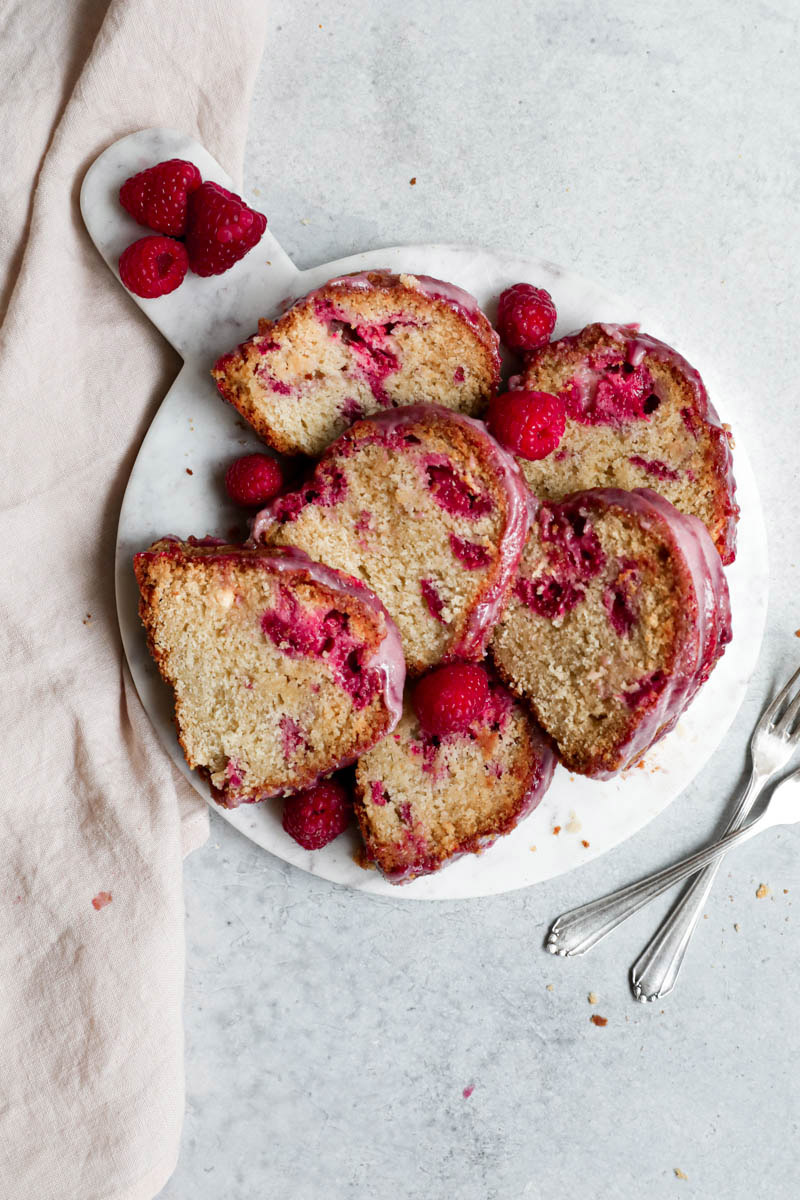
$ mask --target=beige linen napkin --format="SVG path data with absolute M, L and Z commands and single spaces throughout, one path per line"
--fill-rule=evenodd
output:
M 262 0 L 7 0 L 0 58 L 4 86 L 0 127 L 0 296 L 5 314 L 0 335 L 3 467 L 0 500 L 5 567 L 2 576 L 2 729 L 0 825 L 0 1197 L 4 1200 L 151 1200 L 175 1169 L 183 1111 L 182 1002 L 184 961 L 181 856 L 207 836 L 207 809 L 170 766 L 124 673 L 113 596 L 113 551 L 121 495 L 140 441 L 178 366 L 176 358 L 111 276 L 87 237 L 78 212 L 78 189 L 88 165 L 108 143 L 138 128 L 162 124 L 196 135 L 233 175 L 240 177 L 250 93 L 263 42 L 266 8 Z

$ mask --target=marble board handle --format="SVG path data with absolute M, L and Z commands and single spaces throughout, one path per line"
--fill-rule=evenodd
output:
M 268 229 L 257 246 L 224 275 L 201 279 L 189 272 L 180 287 L 171 294 L 154 299 L 143 299 L 127 293 L 184 359 L 200 357 L 210 365 L 216 357 L 255 332 L 259 316 L 273 316 L 283 301 L 298 295 L 300 274 Z M 118 281 L 117 259 L 128 244 L 149 233 L 126 213 L 118 201 L 119 187 L 130 175 L 174 156 L 193 161 L 204 178 L 234 191 L 232 181 L 215 159 L 194 139 L 177 131 L 153 128 L 131 134 L 113 143 L 95 160 L 83 179 L 80 196 L 81 213 L 91 239 Z

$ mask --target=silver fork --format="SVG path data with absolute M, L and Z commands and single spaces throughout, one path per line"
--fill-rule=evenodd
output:
M 687 949 L 721 863 L 720 859 L 707 867 L 694 878 L 631 969 L 631 985 L 635 997 L 642 1002 L 654 1001 L 668 995 L 674 988 Z M 736 830 L 743 825 L 755 802 L 768 782 L 787 764 L 800 740 L 800 670 L 798 670 L 762 715 L 752 735 L 750 746 L 752 766 L 749 780 L 737 799 L 725 832 Z
M 799 669 L 762 716 L 751 739 L 753 766 L 750 782 L 738 803 L 728 831 L 719 841 L 673 866 L 607 896 L 565 913 L 554 922 L 547 940 L 547 949 L 552 953 L 564 956 L 585 953 L 632 915 L 669 888 L 705 867 L 710 871 L 709 888 L 722 856 L 727 850 L 773 824 L 790 823 L 800 819 L 800 794 L 796 815 L 787 819 L 783 798 L 789 794 L 789 785 L 800 793 L 800 771 L 783 781 L 775 791 L 764 813 L 742 829 L 742 824 L 763 787 L 788 760 L 800 739 L 800 690 L 795 694 L 800 676 Z M 687 945 L 697 919 L 696 914 L 686 941 Z

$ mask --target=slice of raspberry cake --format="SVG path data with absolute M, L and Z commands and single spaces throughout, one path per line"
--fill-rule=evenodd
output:
M 551 781 L 556 759 L 548 741 L 523 706 L 496 680 L 490 682 L 485 707 L 466 729 L 435 737 L 423 729 L 408 696 L 398 729 L 361 758 L 357 768 L 355 811 L 369 857 L 392 883 L 401 883 L 437 870 L 449 860 L 466 853 L 477 853 L 513 828 L 536 807 Z
M 307 486 L 275 500 L 254 519 L 252 541 L 299 547 L 315 559 L 359 578 L 379 595 L 400 630 L 408 669 L 416 673 L 447 658 L 480 658 L 513 582 L 528 527 L 528 492 L 513 458 L 494 441 L 482 423 L 435 406 L 411 406 L 356 423 L 326 451 Z
M 647 748 L 672 728 L 718 660 L 731 636 L 728 591 L 720 559 L 704 525 L 697 518 L 681 514 L 661 496 L 649 490 L 592 489 L 575 495 L 558 505 L 542 506 L 535 517 L 512 597 L 492 641 L 492 656 L 501 676 L 530 703 L 543 728 L 554 738 L 564 764 L 577 773 L 604 778 L 636 762 Z
M 725 564 L 734 561 L 737 512 L 729 435 L 720 422 L 697 371 L 671 347 L 645 334 L 634 325 L 592 324 L 533 353 L 513 387 L 558 394 L 566 406 L 566 429 L 556 450 L 538 461 L 519 460 L 530 487 L 541 501 L 560 500 L 566 495 L 591 487 L 650 488 L 663 495 L 680 510 L 703 520 Z
M 134 566 L 141 593 L 140 613 L 158 670 L 174 692 L 176 726 L 188 764 L 209 780 L 215 800 L 228 808 L 305 787 L 369 748 L 398 723 L 405 672 L 398 632 L 378 599 L 364 586 L 297 553 L 248 549 L 210 539 L 181 541 L 167 537 L 135 556 Z
M 498 338 L 472 296 L 458 287 L 432 278 L 379 270 L 335 278 L 297 302 L 276 321 L 260 320 L 258 334 L 218 360 L 212 372 L 220 391 L 265 441 L 281 453 L 317 455 L 354 421 L 381 410 L 411 404 L 423 396 L 444 407 L 472 414 L 479 412 L 496 391 L 499 377 Z

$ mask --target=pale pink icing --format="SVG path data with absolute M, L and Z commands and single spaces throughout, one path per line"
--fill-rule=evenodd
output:
M 363 583 L 339 571 L 314 562 L 301 550 L 294 548 L 271 548 L 258 553 L 251 547 L 232 546 L 217 538 L 190 538 L 185 541 L 167 534 L 161 541 L 172 543 L 170 548 L 143 551 L 141 556 L 155 556 L 181 550 L 186 543 L 210 562 L 230 563 L 242 558 L 257 562 L 263 569 L 280 575 L 299 574 L 334 592 L 357 600 L 383 619 L 385 634 L 374 653 L 363 664 L 364 669 L 377 672 L 380 678 L 382 697 L 390 719 L 386 732 L 394 730 L 402 714 L 405 677 L 405 664 L 400 636 L 393 620 L 378 597 Z M 352 762 L 351 757 L 331 765 L 324 774 Z M 215 792 L 215 799 L 224 804 L 226 799 Z
M 676 724 L 731 639 L 731 618 L 728 588 L 719 555 L 705 526 L 698 518 L 681 513 L 661 495 L 649 489 L 609 489 L 592 489 L 576 494 L 553 508 L 567 512 L 577 511 L 590 518 L 593 509 L 613 506 L 634 514 L 644 528 L 657 527 L 658 534 L 672 542 L 676 560 L 683 565 L 686 588 L 686 624 L 674 668 L 657 696 L 637 722 L 628 739 L 620 748 L 623 761 L 630 765 Z M 654 692 L 643 680 L 642 694 L 631 707 Z M 609 778 L 616 772 L 598 772 L 595 777 Z
M 347 444 L 360 445 L 363 440 L 356 436 L 367 426 L 372 426 L 381 442 L 391 438 L 419 422 L 436 418 L 479 435 L 486 457 L 505 494 L 507 509 L 505 526 L 499 540 L 493 581 L 470 611 L 464 631 L 448 653 L 449 658 L 476 659 L 482 657 L 489 637 L 500 616 L 520 560 L 529 528 L 531 497 L 515 458 L 495 441 L 483 422 L 435 405 L 412 405 L 374 415 L 350 429 L 329 447 L 321 463 L 323 467 L 329 457 L 343 452 Z M 284 511 L 291 506 L 286 497 L 279 497 L 256 515 L 251 523 L 250 544 L 258 544 Z

